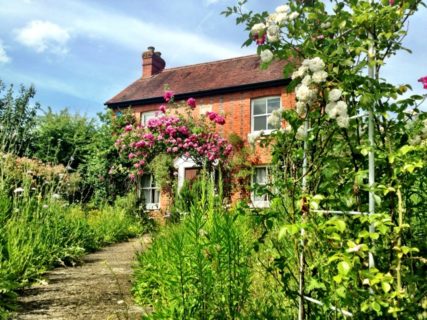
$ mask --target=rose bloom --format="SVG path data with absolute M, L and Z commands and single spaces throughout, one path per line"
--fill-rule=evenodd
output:
M 191 107 L 193 110 L 196 106 L 196 102 L 195 98 L 192 98 L 192 97 L 187 100 L 187 105 Z
M 162 104 L 159 108 L 159 112 L 160 111 L 163 113 L 167 112 L 166 111 L 166 106 Z
M 165 91 L 163 96 L 166 102 L 168 102 L 173 98 L 174 94 L 174 92 L 170 90 L 167 90 Z

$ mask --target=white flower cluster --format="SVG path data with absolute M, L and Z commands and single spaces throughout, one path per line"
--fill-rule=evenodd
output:
M 269 124 L 275 128 L 280 128 L 282 120 L 282 110 L 280 109 L 275 109 L 270 115 L 267 120 L 268 124 Z
M 293 21 L 300 15 L 296 12 L 290 12 L 290 7 L 287 5 L 282 5 L 277 7 L 275 11 L 268 16 L 265 22 L 258 23 L 253 25 L 251 29 L 251 35 L 258 38 L 261 38 L 266 35 L 267 41 L 270 43 L 274 43 L 280 41 L 281 28 L 285 26 L 289 22 Z M 273 55 L 270 50 L 263 50 L 261 53 L 261 58 L 263 62 L 268 62 L 272 61 Z
M 340 100 L 342 96 L 342 91 L 339 89 L 334 89 L 329 92 L 328 98 L 329 102 L 325 107 L 325 111 L 329 116 L 329 117 L 336 120 L 339 127 L 343 128 L 347 128 L 349 124 L 349 119 L 347 111 L 348 108 L 346 102 L 342 100 Z
M 248 134 L 248 142 L 253 145 L 258 138 L 265 132 L 262 131 L 254 131 L 256 132 L 252 132 Z
M 297 130 L 295 137 L 298 140 L 303 140 L 305 139 L 307 135 L 304 129 L 304 125 L 301 125 Z
M 425 140 L 427 140 L 427 119 L 426 119 L 424 120 L 423 121 L 423 127 L 421 130 L 420 134 L 417 135 L 409 139 L 408 143 L 411 145 L 416 146 L 414 145 L 419 145 Z
M 314 102 L 317 95 L 317 87 L 316 85 L 326 81 L 328 74 L 324 69 L 325 68 L 325 64 L 321 58 L 317 57 L 311 59 L 305 59 L 299 69 L 295 71 L 292 75 L 292 79 L 302 78 L 301 83 L 296 87 L 295 91 L 297 100 L 296 107 L 296 111 L 298 115 L 303 116 L 309 107 Z
M 273 57 L 273 53 L 268 49 L 266 49 L 261 51 L 260 56 L 262 62 L 267 63 L 271 61 L 272 61 Z

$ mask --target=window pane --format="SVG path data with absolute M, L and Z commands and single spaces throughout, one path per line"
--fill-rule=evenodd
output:
M 144 174 L 142 177 L 142 186 L 143 188 L 147 188 L 151 187 L 151 175 L 147 174 Z
M 143 190 L 144 192 L 144 199 L 146 204 L 152 203 L 151 196 L 151 190 L 149 189 L 145 189 Z
M 153 196 L 153 203 L 154 203 L 158 204 L 159 202 L 160 194 L 159 190 L 153 190 L 154 195 Z
M 266 125 L 267 116 L 256 116 L 258 117 L 254 117 L 253 123 L 254 123 L 253 131 L 255 131 L 266 130 L 267 126 Z
M 267 103 L 268 107 L 268 113 L 272 113 L 275 110 L 280 108 L 280 98 L 270 98 Z
M 258 99 L 253 101 L 253 115 L 265 114 L 266 112 L 266 100 L 264 99 Z
M 268 129 L 269 130 L 277 129 L 280 128 L 280 124 L 275 126 L 271 125 L 272 124 L 267 123 Z
M 261 185 L 262 184 L 266 184 L 267 182 L 267 169 L 265 168 L 256 168 L 255 171 L 255 182 Z

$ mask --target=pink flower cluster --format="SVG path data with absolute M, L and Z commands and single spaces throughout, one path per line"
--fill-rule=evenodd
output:
M 135 127 L 127 125 L 117 141 L 116 146 L 122 155 L 131 161 L 135 174 L 140 175 L 144 173 L 144 167 L 157 155 L 164 152 L 178 157 L 183 156 L 190 158 L 202 165 L 205 160 L 212 162 L 218 159 L 226 159 L 232 151 L 232 146 L 209 126 L 203 121 L 199 123 L 193 119 L 189 119 L 182 115 L 178 115 L 166 114 L 166 106 L 162 105 L 159 109 L 162 113 L 155 118 L 150 119 L 145 126 L 140 125 Z M 225 121 L 224 117 L 213 112 L 208 112 L 207 117 L 216 124 L 223 125 Z M 187 99 L 187 105 L 192 109 L 196 107 L 196 102 L 194 98 Z
M 224 125 L 225 123 L 225 118 L 222 116 L 214 112 L 208 111 L 206 114 L 206 115 L 210 120 L 215 122 L 216 123 L 220 125 Z
M 421 82 L 423 84 L 423 88 L 426 89 L 427 89 L 427 76 L 423 76 L 425 77 L 420 77 L 422 78 L 418 79 L 418 82 Z

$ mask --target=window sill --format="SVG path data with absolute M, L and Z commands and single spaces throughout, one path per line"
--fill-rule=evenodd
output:
M 250 206 L 250 207 L 255 208 L 269 208 L 270 206 L 270 202 L 268 201 L 253 201 L 251 205 Z
M 160 204 L 158 203 L 150 203 L 145 205 L 147 211 L 148 210 L 159 210 L 160 208 Z

